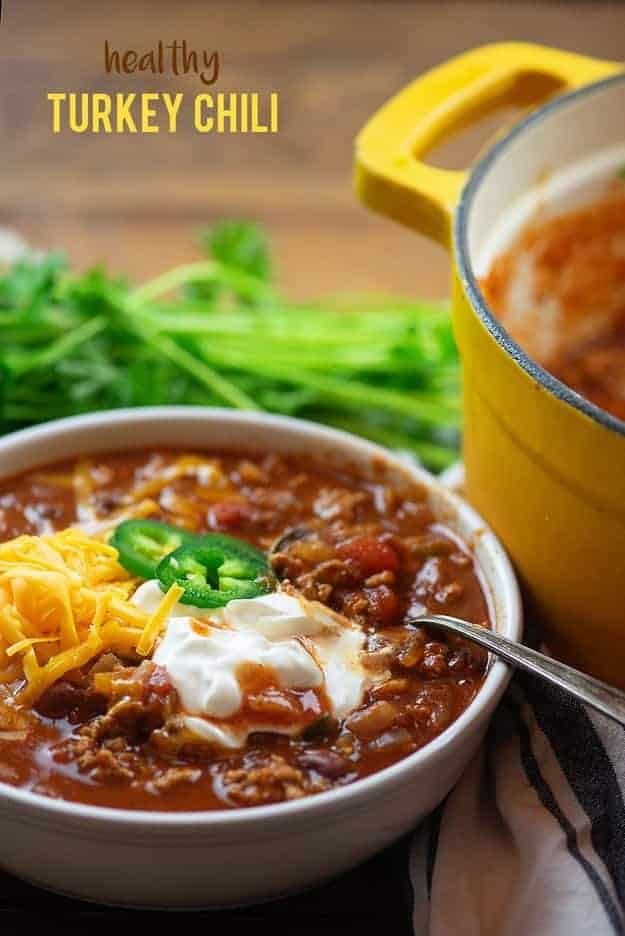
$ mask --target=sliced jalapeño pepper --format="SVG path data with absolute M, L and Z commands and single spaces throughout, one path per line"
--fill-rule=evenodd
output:
M 155 579 L 157 567 L 162 558 L 183 545 L 197 544 L 202 541 L 200 537 L 186 530 L 158 521 L 146 519 L 126 520 L 117 526 L 110 540 L 110 544 L 119 551 L 118 562 L 131 574 L 147 579 Z
M 265 555 L 253 546 L 235 538 L 220 534 L 207 534 L 199 538 L 199 543 L 183 545 L 162 559 L 156 573 L 163 591 L 167 591 L 174 582 L 185 589 L 180 599 L 181 603 L 204 608 L 217 608 L 225 606 L 231 600 L 253 598 L 271 591 L 274 585 L 271 571 Z

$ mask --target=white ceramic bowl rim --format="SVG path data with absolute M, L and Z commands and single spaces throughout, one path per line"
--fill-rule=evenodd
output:
M 471 261 L 468 236 L 468 222 L 477 193 L 494 162 L 505 157 L 507 150 L 527 129 L 538 123 L 549 119 L 555 112 L 563 110 L 580 99 L 591 96 L 625 81 L 625 72 L 590 84 L 573 91 L 557 96 L 516 124 L 490 148 L 470 173 L 462 194 L 455 217 L 454 232 L 455 253 L 460 277 L 465 292 L 482 323 L 518 366 L 522 367 L 532 378 L 561 400 L 618 434 L 625 435 L 625 422 L 609 413 L 576 392 L 546 370 L 524 351 L 510 335 L 490 309 L 481 290 Z
M 481 689 L 469 706 L 443 733 L 416 752 L 377 773 L 348 785 L 294 801 L 263 806 L 235 809 L 177 812 L 131 810 L 88 805 L 52 798 L 0 782 L 0 798 L 49 816 L 64 817 L 93 825 L 133 827 L 139 829 L 158 827 L 181 830 L 200 827 L 240 827 L 242 832 L 256 825 L 264 827 L 267 820 L 314 819 L 321 814 L 326 818 L 329 812 L 341 813 L 348 800 L 350 805 L 365 801 L 376 788 L 391 784 L 417 768 L 437 759 L 448 745 L 482 714 L 490 701 L 500 695 L 510 678 L 510 669 L 497 659 L 491 665 Z M 312 422 L 264 413 L 235 411 L 221 408 L 163 406 L 106 411 L 58 420 L 9 434 L 0 439 L 0 460 L 7 450 L 31 441 L 44 442 L 74 430 L 114 425 L 123 426 L 186 419 L 206 425 L 215 419 L 309 434 L 317 439 L 364 458 L 381 460 L 431 488 L 440 486 L 426 471 L 406 464 L 383 448 L 342 431 L 328 428 Z M 481 531 L 480 540 L 482 548 L 487 549 L 504 583 L 503 593 L 497 595 L 510 623 L 505 635 L 512 639 L 520 639 L 522 627 L 522 614 L 518 586 L 509 559 L 498 540 L 469 505 L 452 492 L 445 490 L 444 495 L 454 510 Z

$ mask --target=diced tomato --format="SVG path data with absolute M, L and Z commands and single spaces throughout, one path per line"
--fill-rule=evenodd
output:
M 252 511 L 251 505 L 242 502 L 232 501 L 224 501 L 215 503 L 210 512 L 211 527 L 221 530 L 229 530 L 237 528 L 250 519 Z
M 148 696 L 153 695 L 159 698 L 165 698 L 173 691 L 174 687 L 168 672 L 165 668 L 159 665 L 151 663 L 151 667 L 144 682 L 145 694 Z
M 400 565 L 400 560 L 398 554 L 391 544 L 372 536 L 359 536 L 341 543 L 337 549 L 338 556 L 353 563 L 362 578 L 366 578 L 377 573 L 388 571 L 398 572 Z
M 375 625 L 381 627 L 386 627 L 391 625 L 397 623 L 401 610 L 400 600 L 395 592 L 387 586 L 382 585 L 376 588 L 366 589 L 365 593 L 369 603 L 369 608 L 368 615 Z

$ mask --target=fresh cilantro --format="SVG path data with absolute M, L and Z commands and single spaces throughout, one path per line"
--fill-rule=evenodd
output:
M 412 452 L 433 469 L 443 468 L 457 457 L 460 416 L 458 356 L 453 340 L 448 310 L 436 304 L 366 294 L 306 303 L 286 301 L 271 282 L 271 260 L 265 236 L 255 223 L 227 221 L 205 231 L 201 239 L 207 258 L 168 271 L 137 289 L 99 269 L 75 275 L 57 253 L 27 256 L 0 275 L 0 432 L 48 419 L 99 409 L 160 404 L 227 405 L 243 409 L 264 409 L 317 420 L 361 434 L 390 447 Z

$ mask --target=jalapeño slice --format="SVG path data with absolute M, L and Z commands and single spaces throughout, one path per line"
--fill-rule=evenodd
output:
M 119 554 L 118 561 L 131 574 L 147 579 L 155 578 L 157 568 L 162 558 L 183 545 L 197 544 L 202 538 L 181 528 L 154 520 L 145 519 L 125 520 L 117 526 L 110 540 L 110 545 L 117 549 Z
M 217 608 L 225 606 L 231 600 L 253 598 L 272 591 L 274 583 L 271 571 L 264 553 L 249 544 L 232 537 L 220 534 L 205 534 L 196 543 L 182 545 L 163 558 L 156 571 L 162 590 L 166 592 L 174 582 L 185 589 L 180 599 L 181 603 L 203 608 Z

